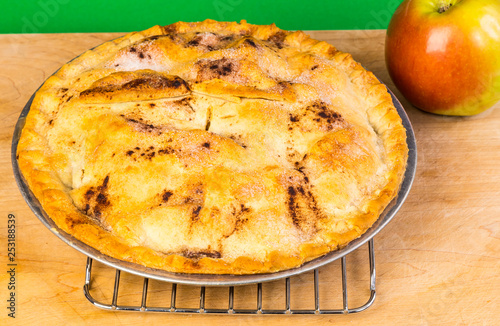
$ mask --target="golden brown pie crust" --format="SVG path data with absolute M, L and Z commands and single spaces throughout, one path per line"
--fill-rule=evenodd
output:
M 324 42 L 313 40 L 302 32 L 288 32 L 275 27 L 207 20 L 199 23 L 179 23 L 128 34 L 86 52 L 64 66 L 46 81 L 36 94 L 18 144 L 17 158 L 23 176 L 48 215 L 61 229 L 105 254 L 126 261 L 173 272 L 194 273 L 246 274 L 272 272 L 295 267 L 326 253 L 344 246 L 367 230 L 396 195 L 403 177 L 408 152 L 404 126 L 385 87 L 349 55 Z

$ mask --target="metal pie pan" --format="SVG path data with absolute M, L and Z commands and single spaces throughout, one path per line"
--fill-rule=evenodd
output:
M 14 175 L 19 188 L 26 202 L 34 213 L 46 227 L 67 244 L 89 257 L 111 267 L 147 278 L 181 284 L 204 286 L 232 286 L 266 282 L 288 277 L 312 270 L 334 261 L 350 253 L 370 240 L 388 224 L 398 211 L 409 193 L 415 175 L 417 159 L 416 141 L 411 124 L 401 104 L 390 90 L 388 90 L 406 129 L 409 152 L 407 165 L 403 181 L 397 196 L 387 207 L 376 222 L 366 232 L 343 248 L 329 253 L 303 264 L 299 267 L 278 272 L 272 273 L 245 275 L 230 275 L 192 274 L 174 273 L 145 267 L 140 265 L 119 260 L 101 253 L 92 247 L 82 242 L 59 228 L 46 213 L 27 185 L 20 171 L 16 156 L 18 142 L 34 97 L 32 96 L 22 111 L 15 127 L 12 144 L 11 155 Z

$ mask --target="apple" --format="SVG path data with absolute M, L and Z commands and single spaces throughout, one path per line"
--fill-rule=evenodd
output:
M 406 99 L 420 110 L 445 115 L 470 116 L 484 111 L 500 100 L 500 0 L 404 0 L 397 9 L 390 21 L 386 35 L 385 56 L 388 71 L 395 85 Z

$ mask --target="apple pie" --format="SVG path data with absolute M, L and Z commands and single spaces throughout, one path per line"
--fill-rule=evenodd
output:
M 40 87 L 35 96 L 18 144 L 17 157 L 20 169 L 29 187 L 47 214 L 59 228 L 106 255 L 152 268 L 181 273 L 226 274 L 268 273 L 296 267 L 315 258 L 343 247 L 368 229 L 397 194 L 405 171 L 408 150 L 405 130 L 385 86 L 349 55 L 324 42 L 312 39 L 304 33 L 284 31 L 274 25 L 264 26 L 242 23 L 207 21 L 193 23 L 180 22 L 128 34 L 86 52 L 63 66 Z

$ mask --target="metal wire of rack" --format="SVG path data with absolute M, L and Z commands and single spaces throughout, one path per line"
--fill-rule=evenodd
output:
M 243 315 L 272 314 L 276 315 L 281 314 L 347 314 L 360 312 L 371 306 L 375 300 L 376 294 L 375 284 L 376 278 L 374 246 L 372 238 L 368 243 L 369 265 L 370 280 L 369 284 L 370 294 L 368 301 L 362 305 L 355 308 L 349 308 L 348 301 L 348 294 L 347 267 L 346 256 L 341 257 L 342 307 L 337 309 L 322 309 L 320 306 L 320 290 L 319 270 L 315 269 L 313 275 L 314 309 L 291 309 L 291 282 L 290 277 L 285 278 L 285 298 L 284 309 L 264 309 L 262 295 L 263 291 L 262 283 L 256 283 L 257 289 L 256 304 L 255 309 L 241 309 L 235 308 L 235 286 L 228 286 L 228 294 L 227 309 L 219 309 L 207 308 L 206 299 L 206 286 L 199 286 L 199 304 L 195 307 L 178 307 L 176 302 L 179 293 L 178 284 L 171 282 L 171 288 L 170 305 L 163 306 L 149 305 L 147 303 L 149 284 L 149 278 L 144 278 L 142 288 L 141 305 L 122 305 L 118 304 L 121 273 L 120 269 L 116 269 L 112 296 L 110 303 L 104 303 L 97 300 L 91 295 L 92 285 L 92 270 L 93 258 L 87 258 L 85 284 L 83 288 L 85 297 L 94 305 L 99 308 L 107 310 L 142 312 L 156 312 L 184 314 L 226 314 Z

